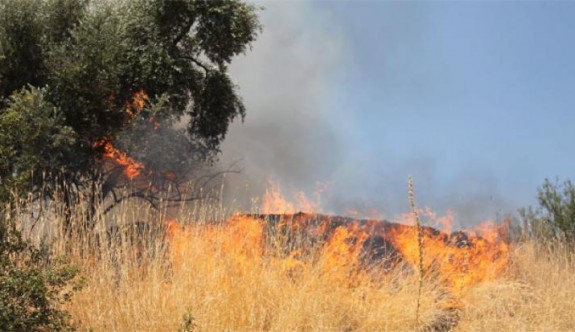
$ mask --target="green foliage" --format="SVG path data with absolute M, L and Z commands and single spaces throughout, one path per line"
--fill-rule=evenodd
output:
M 47 262 L 46 255 L 29 243 L 23 240 L 20 234 L 12 229 L 6 221 L 0 221 L 0 331 L 65 331 L 74 330 L 68 313 L 57 308 L 57 306 L 68 301 L 73 292 L 79 289 L 80 284 L 77 278 L 79 270 L 63 262 Z
M 7 97 L 13 92 L 29 85 L 40 87 L 45 86 L 47 79 L 47 73 L 46 62 L 50 45 L 60 44 L 67 39 L 72 28 L 77 24 L 86 8 L 88 0 L 53 0 L 49 1 L 35 0 L 22 0 L 16 1 L 2 0 L 0 4 L 0 97 Z
M 255 7 L 237 0 L 212 1 L 168 0 L 98 1 L 78 0 L 0 0 L 0 127 L 8 128 L 18 124 L 20 128 L 3 132 L 0 149 L 17 157 L 8 164 L 2 164 L 0 186 L 11 189 L 16 177 L 32 189 L 45 182 L 46 177 L 34 177 L 23 173 L 47 174 L 60 173 L 64 180 L 80 186 L 83 178 L 94 179 L 103 175 L 99 162 L 104 151 L 95 142 L 105 137 L 115 142 L 120 138 L 127 140 L 118 144 L 130 145 L 130 134 L 140 139 L 143 131 L 133 131 L 138 118 L 127 117 L 126 105 L 132 102 L 134 92 L 145 91 L 150 97 L 146 110 L 159 110 L 158 119 L 168 134 L 168 142 L 176 146 L 186 146 L 185 156 L 196 161 L 212 161 L 216 157 L 229 125 L 236 118 L 245 116 L 244 106 L 228 74 L 228 67 L 234 56 L 243 53 L 255 39 L 260 28 Z M 163 153 L 167 164 L 181 164 L 182 150 Z M 155 147 L 138 145 L 141 160 L 151 160 Z M 47 124 L 47 131 L 36 134 L 32 127 Z M 174 129 L 172 125 L 183 121 L 185 129 Z M 38 140 L 44 140 L 43 151 L 38 148 Z M 156 143 L 155 139 L 145 139 L 141 142 Z
M 38 89 L 31 86 L 13 94 L 6 103 L 6 107 L 0 110 L 0 179 L 3 184 L 0 188 L 0 197 L 6 198 L 9 190 L 17 190 L 32 182 L 34 174 L 24 170 L 36 170 L 36 177 L 40 177 L 44 172 L 61 167 L 65 167 L 70 159 L 77 136 L 71 127 L 65 124 L 65 118 L 61 110 L 46 100 L 46 89 Z
M 525 228 L 531 237 L 539 238 L 544 240 L 557 239 L 563 240 L 571 244 L 575 245 L 575 187 L 571 181 L 567 180 L 562 183 L 558 181 L 554 183 L 546 179 L 544 183 L 538 190 L 538 199 L 539 205 L 536 209 L 530 208 L 520 210 L 520 215 Z
M 12 92 L 26 86 L 28 84 L 37 86 L 41 86 L 44 80 L 43 73 L 44 74 L 42 40 L 42 23 L 39 16 L 33 13 L 40 11 L 41 2 L 32 0 L 25 0 L 21 1 L 0 1 L 0 58 L 4 58 L 0 63 L 0 98 L 9 96 Z

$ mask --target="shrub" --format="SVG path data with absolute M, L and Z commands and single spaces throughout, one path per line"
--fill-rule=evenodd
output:
M 529 237 L 544 240 L 562 240 L 572 246 L 575 246 L 575 187 L 569 179 L 561 183 L 557 179 L 554 183 L 547 179 L 544 183 L 538 190 L 538 200 L 539 206 L 534 209 L 531 207 L 519 211 L 525 231 Z
M 57 308 L 70 299 L 71 294 L 80 287 L 79 270 L 63 261 L 58 260 L 51 262 L 46 252 L 39 249 L 29 242 L 22 239 L 21 234 L 15 230 L 12 223 L 0 219 L 0 331 L 66 331 L 75 330 L 69 315 L 66 311 Z

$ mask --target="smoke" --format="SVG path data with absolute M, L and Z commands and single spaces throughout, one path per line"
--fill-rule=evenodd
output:
M 233 124 L 222 147 L 221 166 L 225 168 L 234 163 L 242 173 L 227 175 L 224 194 L 228 208 L 248 211 L 254 207 L 253 198 L 261 197 L 267 186 L 267 180 L 272 178 L 290 198 L 299 190 L 311 194 L 319 184 L 331 184 L 322 197 L 322 212 L 342 214 L 355 210 L 367 217 L 373 209 L 382 212 L 383 217 L 391 219 L 394 215 L 409 210 L 407 194 L 407 179 L 413 175 L 416 185 L 416 198 L 420 207 L 428 206 L 442 213 L 453 209 L 461 226 L 468 226 L 513 210 L 511 202 L 502 195 L 497 181 L 484 170 L 467 170 L 461 174 L 445 174 L 440 160 L 429 151 L 396 151 L 394 140 L 403 139 L 395 137 L 386 142 L 375 141 L 364 127 L 370 115 L 362 113 L 361 106 L 346 110 L 347 114 L 338 114 L 333 105 L 338 102 L 337 91 L 347 86 L 339 81 L 354 64 L 345 35 L 337 27 L 337 20 L 308 2 L 269 2 L 260 14 L 264 28 L 253 49 L 233 63 L 231 73 L 239 88 L 247 109 L 245 122 L 238 121 Z
M 231 69 L 231 74 L 237 83 L 247 109 L 247 116 L 243 123 L 238 121 L 232 125 L 222 148 L 222 163 L 224 167 L 234 162 L 242 169 L 242 174 L 227 177 L 227 188 L 234 199 L 238 200 L 241 208 L 249 208 L 250 198 L 262 195 L 268 178 L 277 181 L 283 190 L 290 191 L 301 190 L 306 191 L 313 190 L 317 181 L 329 181 L 343 157 L 343 142 L 329 108 L 329 97 L 330 77 L 344 59 L 343 41 L 337 33 L 323 25 L 329 19 L 315 9 L 310 3 L 292 2 L 271 3 L 260 13 L 263 26 L 263 30 L 252 50 L 240 58 L 236 59 Z

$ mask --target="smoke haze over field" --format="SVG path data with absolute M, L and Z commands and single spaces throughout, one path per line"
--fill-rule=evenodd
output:
M 245 199 L 243 206 L 249 208 L 250 198 L 261 195 L 268 179 L 276 180 L 285 190 L 313 190 L 316 181 L 328 181 L 344 157 L 342 136 L 329 109 L 330 87 L 329 76 L 343 60 L 343 40 L 336 33 L 321 28 L 324 18 L 305 3 L 291 2 L 287 3 L 266 3 L 266 8 L 262 13 L 263 33 L 247 55 L 235 61 L 231 71 L 238 84 L 248 110 L 245 123 L 238 121 L 231 126 L 228 136 L 222 148 L 224 165 L 238 160 L 243 174 L 231 178 L 231 196 L 240 192 Z
M 407 179 L 414 176 L 417 205 L 430 207 L 441 213 L 453 209 L 458 222 L 465 225 L 515 212 L 517 208 L 535 203 L 536 190 L 546 177 L 571 178 L 575 155 L 567 142 L 575 142 L 575 133 L 567 124 L 575 122 L 575 98 L 565 89 L 573 85 L 575 49 L 555 41 L 573 38 L 568 12 L 575 14 L 575 7 L 563 4 L 431 3 L 369 2 L 265 2 L 261 17 L 264 28 L 253 49 L 233 63 L 231 72 L 239 87 L 247 108 L 246 122 L 235 121 L 222 147 L 222 165 L 238 161 L 243 173 L 227 177 L 226 194 L 236 208 L 250 209 L 253 197 L 261 197 L 268 179 L 275 180 L 290 199 L 299 189 L 311 196 L 319 183 L 330 185 L 322 197 L 323 213 L 344 213 L 352 208 L 363 213 L 375 208 L 388 218 L 408 210 Z M 550 23 L 538 30 L 528 23 L 534 20 Z

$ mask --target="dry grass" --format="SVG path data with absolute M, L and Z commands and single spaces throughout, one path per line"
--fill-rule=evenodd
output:
M 97 331 L 175 331 L 182 327 L 185 316 L 193 318 L 193 328 L 202 331 L 292 331 L 413 330 L 416 326 L 416 302 L 418 290 L 418 277 L 407 268 L 397 270 L 384 276 L 355 271 L 355 262 L 343 259 L 339 265 L 332 262 L 338 250 L 324 249 L 312 258 L 295 261 L 278 253 L 263 251 L 261 228 L 250 220 L 232 225 L 200 225 L 188 228 L 172 238 L 170 251 L 166 254 L 172 264 L 166 264 L 167 258 L 160 256 L 145 264 L 137 265 L 135 256 L 122 258 L 115 265 L 106 260 L 99 260 L 86 266 L 88 273 L 87 286 L 76 296 L 68 309 L 83 326 L 92 328 Z M 431 283 L 423 287 L 420 314 L 421 321 L 433 324 L 445 314 L 448 300 L 444 289 Z
M 175 331 L 179 330 L 220 331 L 406 331 L 418 329 L 447 329 L 453 322 L 455 331 L 575 331 L 575 259 L 566 251 L 549 253 L 530 242 L 512 248 L 510 268 L 500 279 L 466 288 L 455 296 L 437 282 L 427 279 L 422 281 L 418 324 L 416 316 L 419 278 L 412 268 L 403 265 L 384 273 L 377 269 L 369 271 L 358 269 L 358 261 L 344 253 L 355 251 L 353 247 L 342 248 L 330 243 L 314 248 L 313 254 L 296 258 L 282 253 L 282 238 L 271 248 L 262 242 L 262 230 L 256 223 L 243 221 L 217 225 L 203 222 L 221 217 L 222 212 L 205 207 L 179 210 L 180 220 L 197 220 L 183 231 L 175 227 L 169 237 L 158 236 L 142 250 L 128 244 L 125 238 L 112 246 L 95 245 L 95 241 L 79 240 L 71 246 L 76 248 L 73 260 L 84 268 L 86 286 L 66 305 L 81 330 L 106 331 Z M 123 206 L 100 223 L 125 225 L 135 220 L 161 221 L 165 215 L 136 204 Z M 53 224 L 58 224 L 58 214 L 46 214 Z M 55 240 L 54 249 L 67 247 Z M 170 248 L 165 247 L 169 238 Z
M 329 278 L 314 273 L 298 281 L 290 280 L 280 269 L 256 268 L 240 273 L 225 260 L 205 260 L 207 253 L 192 250 L 189 257 L 195 261 L 166 279 L 154 266 L 144 275 L 128 272 L 117 286 L 115 277 L 106 267 L 93 269 L 87 287 L 74 298 L 70 311 L 83 325 L 98 331 L 176 331 L 182 324 L 184 315 L 189 312 L 194 318 L 194 323 L 200 331 L 258 331 L 263 330 L 282 331 L 305 330 L 309 331 L 360 330 L 368 331 L 381 330 L 412 330 L 415 326 L 415 309 L 414 300 L 417 295 L 417 278 L 410 278 L 399 281 L 390 280 L 379 285 L 360 284 L 352 288 L 329 284 Z M 423 291 L 422 316 L 432 322 L 442 312 L 434 303 L 437 291 L 426 287 Z M 216 268 L 205 261 L 219 264 Z
M 514 248 L 511 259 L 512 264 L 507 274 L 499 280 L 485 284 L 479 285 L 469 290 L 463 299 L 465 309 L 456 330 L 463 331 L 575 331 L 575 256 L 567 251 L 556 250 L 550 253 L 532 243 L 525 243 Z

